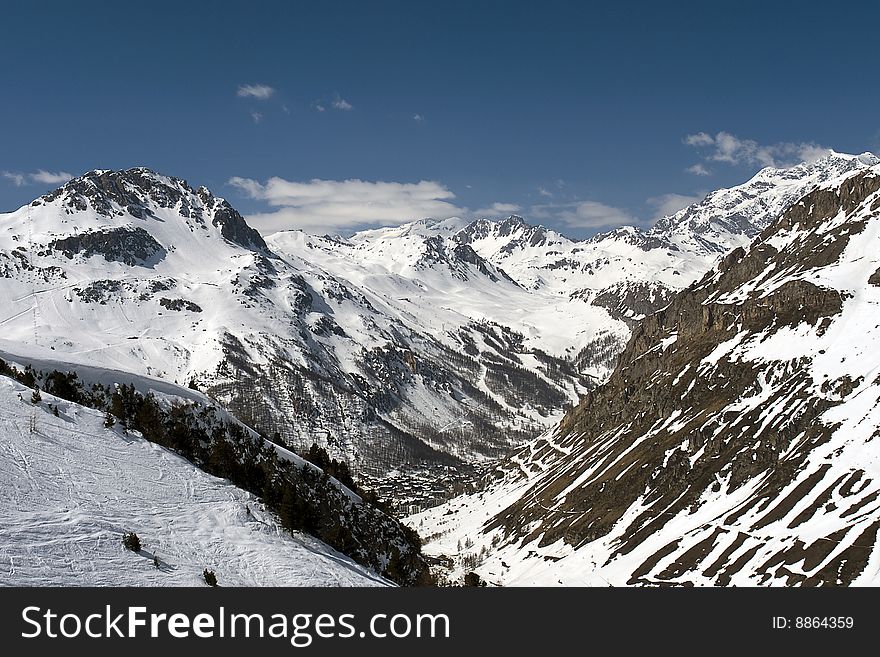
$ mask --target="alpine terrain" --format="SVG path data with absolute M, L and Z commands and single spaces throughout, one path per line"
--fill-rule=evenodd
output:
M 741 189 L 712 193 L 703 203 L 764 209 L 765 215 L 746 212 L 704 222 L 697 205 L 661 222 L 650 233 L 706 253 L 754 234 L 753 240 L 730 251 L 700 279 L 669 298 L 666 305 L 637 323 L 607 382 L 588 393 L 555 427 L 502 463 L 485 490 L 411 517 L 409 522 L 432 541 L 427 549 L 459 574 L 473 569 L 492 583 L 530 585 L 839 585 L 880 583 L 880 555 L 876 549 L 880 527 L 880 352 L 875 348 L 880 335 L 880 167 L 875 164 L 844 170 L 819 161 L 811 174 L 814 189 L 797 198 L 787 195 L 796 170 L 762 172 Z M 757 201 L 772 186 L 775 194 Z
M 78 366 L 76 370 L 35 348 L 22 357 L 3 352 L 0 361 L 0 485 L 7 503 L 0 510 L 0 583 L 7 585 L 195 585 L 201 582 L 233 586 L 430 584 L 431 580 L 416 534 L 385 513 L 370 496 L 363 496 L 344 467 L 313 452 L 305 459 L 258 436 L 201 393 L 153 379 L 98 367 Z
M 304 450 L 316 442 L 365 473 L 381 473 L 399 464 L 422 461 L 451 465 L 502 454 L 550 423 L 555 414 L 586 390 L 585 381 L 568 359 L 550 353 L 494 318 L 511 299 L 521 299 L 532 314 L 540 314 L 540 302 L 466 245 L 430 235 L 413 242 L 397 264 L 382 255 L 380 240 L 348 241 L 284 233 L 268 243 L 226 202 L 183 181 L 140 169 L 90 172 L 11 214 L 0 215 L 0 294 L 5 345 L 12 351 L 22 344 L 48 348 L 72 364 L 89 363 L 199 388 L 229 408 L 239 419 L 282 444 Z M 496 310 L 492 317 L 470 317 L 462 308 L 464 303 Z M 364 252 L 360 262 L 339 268 L 352 250 Z M 321 256 L 330 244 L 338 250 L 335 261 Z
M 557 422 L 562 412 L 608 374 L 638 320 L 666 304 L 673 293 L 698 279 L 726 250 L 746 244 L 775 214 L 824 181 L 877 162 L 875 157 L 832 154 L 817 162 L 788 169 L 766 169 L 741 187 L 714 192 L 701 202 L 661 221 L 650 232 L 627 227 L 580 242 L 513 217 L 503 221 L 424 220 L 399 227 L 364 231 L 348 238 L 282 231 L 264 239 L 227 202 L 181 180 L 142 169 L 91 172 L 20 209 L 0 217 L 0 298 L 6 311 L 0 319 L 11 352 L 20 344 L 46 347 L 73 363 L 90 363 L 197 387 L 230 409 L 240 420 L 290 448 L 305 449 L 316 442 L 363 474 L 383 477 L 414 463 L 435 464 L 453 472 L 504 454 Z
M 624 227 L 580 242 L 515 216 L 502 220 L 426 219 L 343 237 L 288 231 L 262 236 L 226 201 L 206 190 L 144 168 L 92 171 L 0 219 L 0 444 L 9 457 L 0 472 L 3 488 L 16 502 L 3 519 L 5 582 L 190 584 L 212 565 L 225 583 L 431 584 L 428 561 L 451 566 L 453 578 L 472 570 L 498 584 L 613 584 L 844 583 L 873 581 L 877 520 L 874 447 L 877 364 L 871 345 L 879 263 L 874 255 L 880 200 L 880 160 L 833 153 L 789 169 L 765 169 L 741 186 L 719 191 L 644 230 Z M 428 544 L 424 558 L 417 532 L 394 519 L 389 509 L 432 506 L 462 492 L 468 493 L 409 519 Z M 144 548 L 129 555 L 119 545 L 123 532 L 139 532 Z M 29 527 L 23 514 L 35 510 L 41 521 Z

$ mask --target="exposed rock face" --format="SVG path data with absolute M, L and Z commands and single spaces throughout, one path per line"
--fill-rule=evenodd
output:
M 0 301 L 15 307 L 1 318 L 19 341 L 36 340 L 74 359 L 99 352 L 105 364 L 177 382 L 194 381 L 248 423 L 289 446 L 307 450 L 315 441 L 359 471 L 378 475 L 402 465 L 428 463 L 445 466 L 501 456 L 548 427 L 562 407 L 573 403 L 587 383 L 561 354 L 550 355 L 507 326 L 472 320 L 455 307 L 459 292 L 466 302 L 475 284 L 492 301 L 522 290 L 469 246 L 445 237 L 458 224 L 439 222 L 410 227 L 414 233 L 398 269 L 391 261 L 403 251 L 396 241 L 358 272 L 358 244 L 309 236 L 289 249 L 270 248 L 233 208 L 203 187 L 193 190 L 186 181 L 139 168 L 125 171 L 91 171 L 14 213 L 0 216 Z M 345 248 L 337 268 L 324 266 L 323 251 Z M 437 291 L 442 309 L 423 295 Z M 82 332 L 84 326 L 107 327 L 100 332 Z
M 547 230 L 540 226 L 530 226 L 521 216 L 513 215 L 497 224 L 486 220 L 475 221 L 460 231 L 454 236 L 455 240 L 462 244 L 469 244 L 477 240 L 483 239 L 490 235 L 496 235 L 501 238 L 516 236 L 514 240 L 508 242 L 502 247 L 505 252 L 510 252 L 525 246 L 540 246 L 546 244 L 547 238 Z
M 167 251 L 144 229 L 137 227 L 122 227 L 118 228 L 91 232 L 56 240 L 50 243 L 50 248 L 59 251 L 70 259 L 79 254 L 87 258 L 96 255 L 102 255 L 106 261 L 121 262 L 130 266 L 141 266 L 152 267 L 166 255 Z
M 61 187 L 35 201 L 33 206 L 52 202 L 60 198 L 70 213 L 86 210 L 90 207 L 101 215 L 109 217 L 117 213 L 126 213 L 137 219 L 145 220 L 150 219 L 161 221 L 157 216 L 155 208 L 176 209 L 180 215 L 202 225 L 207 220 L 221 228 L 222 237 L 247 249 L 266 250 L 267 246 L 259 233 L 248 225 L 241 215 L 224 200 L 216 198 L 204 186 L 195 191 L 183 179 L 161 176 L 146 168 L 135 168 L 122 171 L 108 171 L 96 170 L 74 179 Z
M 221 227 L 221 233 L 227 240 L 245 247 L 258 250 L 266 250 L 267 246 L 259 232 L 249 226 L 240 214 L 224 200 L 216 204 L 216 207 L 212 221 L 213 225 Z
M 804 197 L 761 233 L 748 249 L 735 249 L 706 277 L 674 297 L 668 306 L 639 322 L 608 383 L 588 393 L 564 418 L 555 437 L 527 446 L 516 460 L 521 470 L 541 473 L 525 493 L 486 524 L 485 532 L 500 531 L 510 549 L 543 548 L 561 544 L 595 557 L 595 567 L 629 568 L 629 584 L 728 584 L 732 582 L 846 585 L 862 574 L 875 549 L 880 522 L 879 489 L 871 463 L 878 455 L 873 438 L 880 434 L 880 418 L 872 411 L 880 394 L 880 383 L 865 355 L 876 353 L 872 335 L 846 332 L 843 325 L 865 326 L 876 293 L 866 299 L 879 257 L 864 263 L 867 246 L 880 227 L 880 171 L 870 170 L 850 177 L 837 187 L 819 189 Z
M 674 294 L 673 290 L 661 284 L 645 282 L 633 283 L 622 282 L 604 289 L 593 298 L 592 304 L 606 308 L 613 318 L 622 320 L 631 328 L 635 327 L 642 318 L 666 306 Z
M 493 268 L 467 244 L 462 244 L 455 247 L 453 251 L 453 256 L 457 259 L 463 262 L 475 265 L 479 271 L 493 281 L 497 281 L 500 276 L 509 281 L 514 282 L 503 270 Z
M 202 308 L 193 302 L 183 299 L 177 299 L 161 298 L 159 301 L 159 305 L 169 310 L 176 311 L 187 311 L 195 313 L 202 313 Z

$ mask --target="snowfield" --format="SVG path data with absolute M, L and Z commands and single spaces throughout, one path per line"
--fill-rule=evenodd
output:
M 674 298 L 668 309 L 640 325 L 612 377 L 554 429 L 522 448 L 483 492 L 458 498 L 408 518 L 409 524 L 429 539 L 425 553 L 451 558 L 453 580 L 474 569 L 491 584 L 506 585 L 622 586 L 626 585 L 771 586 L 880 585 L 880 443 L 880 319 L 880 165 L 825 182 L 772 223 L 748 248 L 733 252 L 706 277 Z
M 283 531 L 273 513 L 266 511 L 254 496 L 221 479 L 206 474 L 176 454 L 120 429 L 104 427 L 104 414 L 45 394 L 38 405 L 31 404 L 31 390 L 8 378 L 0 376 L 0 486 L 4 500 L 0 508 L 0 586 L 205 586 L 202 574 L 206 568 L 215 571 L 219 586 L 386 586 L 390 583 L 309 535 Z M 141 539 L 142 551 L 137 554 L 122 548 L 122 533 L 134 531 Z M 49 406 L 59 409 L 56 417 Z
M 161 395 L 207 401 L 202 394 L 177 387 L 192 382 L 249 425 L 298 447 L 317 441 L 367 474 L 380 475 L 416 463 L 472 465 L 522 446 L 485 490 L 411 517 L 410 524 L 430 541 L 425 553 L 454 557 L 453 578 L 474 569 L 495 585 L 709 584 L 879 583 L 877 553 L 853 577 L 828 572 L 844 549 L 857 566 L 878 527 L 876 430 L 880 400 L 876 343 L 879 269 L 877 189 L 850 208 L 857 186 L 834 198 L 834 216 L 814 216 L 800 199 L 808 192 L 825 204 L 846 179 L 872 185 L 880 170 L 876 156 L 832 154 L 789 169 L 765 169 L 741 186 L 710 193 L 704 200 L 661 220 L 649 231 L 626 227 L 579 242 L 515 217 L 500 221 L 429 220 L 333 238 L 289 230 L 263 239 L 222 198 L 144 169 L 88 174 L 0 219 L 0 357 L 48 368 L 75 369 L 91 381 L 115 383 L 119 372 Z M 0 493 L 0 584 L 199 585 L 205 568 L 216 571 L 220 585 L 386 585 L 386 581 L 309 536 L 286 533 L 252 495 L 205 473 L 163 448 L 104 425 L 104 414 L 49 396 L 32 405 L 29 390 L 4 377 L 0 383 Z M 121 535 L 134 530 L 144 543 L 141 555 L 122 549 Z M 582 397 L 599 401 L 567 413 L 556 429 L 562 410 Z M 803 320 L 813 309 L 823 324 Z M 796 304 L 807 293 L 814 308 Z

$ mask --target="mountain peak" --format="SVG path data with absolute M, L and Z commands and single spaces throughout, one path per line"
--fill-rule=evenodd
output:
M 506 223 L 514 225 L 526 226 L 530 226 L 522 216 L 514 214 L 511 214 L 509 217 L 501 222 L 502 224 Z
M 249 226 L 241 215 L 224 199 L 216 197 L 203 185 L 194 191 L 185 180 L 160 174 L 146 167 L 135 167 L 123 170 L 95 169 L 69 181 L 52 192 L 33 202 L 32 207 L 56 203 L 62 206 L 67 214 L 91 210 L 100 217 L 110 218 L 127 215 L 140 220 L 160 220 L 158 214 L 171 210 L 185 220 L 193 220 L 200 224 L 209 219 L 214 226 L 220 226 L 223 238 L 249 249 L 266 250 L 267 246 L 258 232 Z
M 523 248 L 543 246 L 571 241 L 554 231 L 539 225 L 532 225 L 519 215 L 511 215 L 505 219 L 477 219 L 454 235 L 453 239 L 463 244 L 471 244 L 478 252 L 488 250 L 496 252 L 507 253 Z
M 123 208 L 138 219 L 153 215 L 153 206 L 166 208 L 173 207 L 186 195 L 196 194 L 184 180 L 161 175 L 145 167 L 137 167 L 118 171 L 102 169 L 95 169 L 69 181 L 52 192 L 41 197 L 41 201 L 48 203 L 60 198 L 66 206 L 76 210 L 85 210 L 90 206 L 99 214 L 106 216 L 113 214 Z
M 818 187 L 838 183 L 843 179 L 880 162 L 871 152 L 853 155 L 828 150 L 825 155 L 811 162 L 803 162 L 788 168 L 765 167 L 743 184 L 710 192 L 704 199 L 658 221 L 648 234 L 683 249 L 695 250 L 699 252 L 720 254 L 738 246 L 743 246 L 795 202 Z

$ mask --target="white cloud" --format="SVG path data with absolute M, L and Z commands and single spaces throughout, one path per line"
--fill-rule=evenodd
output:
M 829 149 L 812 142 L 803 142 L 797 143 L 785 142 L 763 145 L 751 139 L 742 139 L 724 130 L 713 136 L 703 132 L 685 136 L 683 140 L 685 144 L 701 150 L 704 161 L 722 162 L 735 165 L 753 165 L 782 168 L 793 166 L 801 162 L 812 162 L 829 154 Z M 698 175 L 707 175 L 701 171 L 709 172 L 706 167 L 697 164 L 687 170 Z
M 797 155 L 802 161 L 810 163 L 818 160 L 829 155 L 832 151 L 832 149 L 815 144 L 800 144 L 792 146 L 796 146 Z
M 246 98 L 249 97 L 261 100 L 265 100 L 271 97 L 275 93 L 275 89 L 267 85 L 261 84 L 247 84 L 238 87 L 237 96 Z
M 697 163 L 687 168 L 686 167 L 685 171 L 694 175 L 701 176 L 708 176 L 713 174 L 703 163 Z
M 638 218 L 619 208 L 595 201 L 580 201 L 569 203 L 553 203 L 533 205 L 530 209 L 530 216 L 536 219 L 553 221 L 561 223 L 573 228 L 611 228 L 626 225 L 638 225 L 642 223 Z
M 263 117 L 262 113 L 254 111 L 253 110 L 250 114 L 255 124 L 258 124 L 262 121 Z
M 29 173 L 19 173 L 6 171 L 2 172 L 2 176 L 13 182 L 14 185 L 19 187 L 29 184 L 62 184 L 73 178 L 73 175 L 64 171 L 52 172 L 40 169 L 35 172 Z
M 538 194 L 543 197 L 548 197 L 552 198 L 553 197 L 553 193 L 548 190 L 542 186 L 537 188 Z
M 692 135 L 687 135 L 684 139 L 684 143 L 691 146 L 698 147 L 713 145 L 714 140 L 711 136 L 704 132 L 700 132 Z
M 3 171 L 2 174 L 3 177 L 11 181 L 16 187 L 20 187 L 27 184 L 27 178 L 25 174 L 16 173 L 7 171 Z
M 324 105 L 319 102 L 315 102 L 314 105 L 315 109 L 319 112 L 323 112 L 327 109 Z
M 506 217 L 521 211 L 522 207 L 516 204 L 496 202 L 489 207 L 476 210 L 472 213 L 476 217 L 483 218 Z
M 56 172 L 51 172 L 41 169 L 36 172 L 29 174 L 31 178 L 34 182 L 46 184 L 61 184 L 65 183 L 73 178 L 73 175 L 67 172 L 62 171 Z
M 348 101 L 338 96 L 332 101 L 332 108 L 343 111 L 349 111 L 353 109 L 353 105 Z
M 561 217 L 562 221 L 571 227 L 586 228 L 613 227 L 624 225 L 633 225 L 638 223 L 638 219 L 621 209 L 595 201 L 582 201 L 576 205 L 573 212 L 563 213 Z
M 412 118 L 415 122 L 419 123 L 423 123 L 425 121 L 425 117 L 419 113 L 415 113 Z
M 233 177 L 227 182 L 251 198 L 264 201 L 278 210 L 248 216 L 248 221 L 258 229 L 267 234 L 283 230 L 299 228 L 315 232 L 331 232 L 364 225 L 396 225 L 428 217 L 441 219 L 464 214 L 463 210 L 452 202 L 456 196 L 442 184 L 432 181 L 421 181 L 417 183 L 375 182 L 353 179 L 343 181 L 314 179 L 306 182 L 289 181 L 275 176 L 264 183 L 249 178 Z
M 671 215 L 686 207 L 698 202 L 704 198 L 705 194 L 687 195 L 673 193 L 670 193 L 648 198 L 646 203 L 655 209 L 653 220 L 655 221 L 663 217 Z

